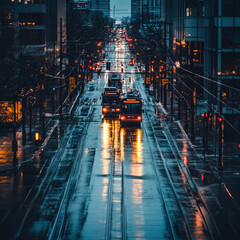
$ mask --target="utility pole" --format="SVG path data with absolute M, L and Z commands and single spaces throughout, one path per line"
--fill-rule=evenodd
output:
M 166 47 L 167 49 L 166 42 L 166 21 L 164 21 L 164 54 L 165 70 L 165 78 L 167 78 L 167 51 Z M 167 106 L 167 97 L 166 84 L 164 84 L 164 106 L 165 110 Z
M 194 141 L 195 139 L 195 106 L 194 102 L 195 92 L 195 87 L 193 87 L 194 90 L 193 91 L 191 101 L 191 140 Z M 193 85 L 195 85 L 194 82 Z
M 62 54 L 63 56 L 62 51 L 62 18 L 60 18 L 60 75 L 61 77 L 62 75 L 62 59 L 63 57 Z M 59 97 L 60 107 L 59 112 L 61 118 L 62 116 L 62 88 L 61 84 L 62 86 L 62 80 L 60 76 L 59 82 Z
M 25 128 L 26 120 L 26 99 L 24 95 L 22 98 L 22 144 L 25 145 L 26 143 L 26 132 Z
M 32 104 L 29 104 L 29 140 L 31 143 L 32 133 Z
M 219 147 L 218 151 L 219 149 L 218 156 L 219 154 L 218 163 L 219 169 L 223 168 L 222 167 L 222 139 L 223 141 L 222 136 L 223 132 L 222 131 L 223 122 L 222 113 L 222 98 L 221 96 L 222 94 L 220 90 L 220 116 L 218 116 L 218 119 L 217 119 L 219 127 Z
M 188 102 L 189 101 L 185 100 L 186 105 L 185 118 L 185 128 L 187 132 L 188 130 Z
M 17 147 L 18 149 L 17 143 L 16 128 L 16 101 L 14 98 L 14 114 L 13 119 L 14 117 L 13 122 L 13 139 L 12 143 L 13 157 L 13 164 L 16 164 L 17 162 Z
M 181 85 L 180 78 L 179 76 L 178 83 L 178 90 L 179 94 L 177 95 L 179 95 L 178 98 L 178 120 L 181 120 Z
M 173 102 L 174 94 L 173 79 L 173 69 L 171 69 L 171 75 L 170 79 L 171 85 L 171 115 L 173 115 Z

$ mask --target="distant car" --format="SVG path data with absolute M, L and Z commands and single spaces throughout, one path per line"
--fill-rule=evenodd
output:
M 154 95 L 154 90 L 153 85 L 152 83 L 149 87 L 149 95 Z

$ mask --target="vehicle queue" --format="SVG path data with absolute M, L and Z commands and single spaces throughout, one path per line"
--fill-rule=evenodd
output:
M 142 121 L 142 117 L 143 109 L 142 111 L 143 102 L 141 98 L 140 94 L 137 90 L 129 89 L 123 94 L 122 87 L 123 80 L 121 74 L 114 73 L 110 75 L 108 81 L 108 86 L 104 88 L 101 98 L 102 100 L 102 114 L 103 118 L 108 117 L 119 117 L 121 125 L 130 123 L 135 125 L 139 125 Z

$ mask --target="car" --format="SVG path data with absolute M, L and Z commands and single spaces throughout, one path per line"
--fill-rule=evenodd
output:
M 154 95 L 154 90 L 153 85 L 152 83 L 149 87 L 149 95 Z

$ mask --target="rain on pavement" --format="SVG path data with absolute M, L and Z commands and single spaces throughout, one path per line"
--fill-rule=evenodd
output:
M 36 161 L 23 168 L 20 173 L 0 176 L 0 190 L 1 234 L 4 239 L 222 239 L 239 239 L 239 215 L 226 190 L 215 178 L 202 158 L 196 154 L 177 121 L 159 120 L 154 100 L 146 94 L 143 84 L 143 79 L 136 66 L 129 66 L 131 54 L 123 37 L 118 41 L 113 41 L 105 45 L 106 61 L 111 61 L 111 72 L 120 72 L 122 63 L 124 67 L 124 79 L 123 90 L 134 88 L 141 93 L 144 103 L 143 121 L 140 126 L 121 126 L 118 118 L 102 118 L 101 94 L 104 87 L 107 83 L 109 72 L 105 70 L 100 76 L 94 75 L 94 79 L 87 86 L 71 119 L 60 124 L 53 140 Z M 159 105 L 160 112 L 164 117 L 164 109 Z M 201 174 L 204 169 L 205 177 Z

